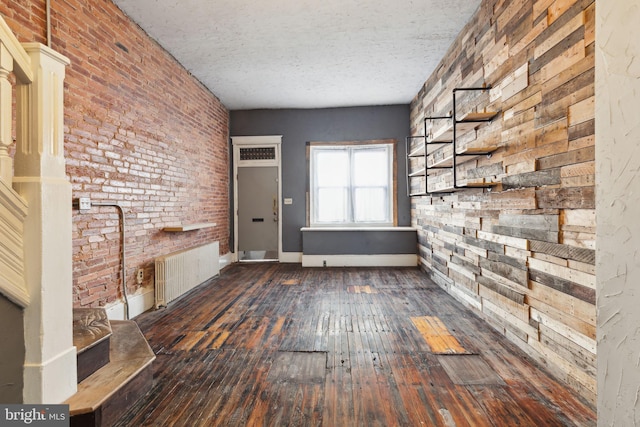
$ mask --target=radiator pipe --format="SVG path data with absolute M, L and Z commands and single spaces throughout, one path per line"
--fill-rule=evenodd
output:
M 47 47 L 51 48 L 51 15 L 50 0 L 46 0 L 46 21 L 47 43 Z
M 91 206 L 99 206 L 116 207 L 119 213 L 121 236 L 121 255 L 122 259 L 121 266 L 122 288 L 125 308 L 125 319 L 128 320 L 130 316 L 129 311 L 129 302 L 126 284 L 126 246 L 125 223 L 125 217 L 123 208 L 118 203 L 104 202 L 95 202 L 91 201 Z

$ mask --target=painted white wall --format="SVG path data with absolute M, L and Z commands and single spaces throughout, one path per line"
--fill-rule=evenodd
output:
M 149 287 L 138 289 L 137 293 L 128 297 L 129 307 L 129 319 L 132 319 L 141 314 L 153 308 L 155 300 L 154 288 Z M 127 320 L 126 313 L 126 309 L 123 301 L 119 301 L 106 307 L 107 316 L 109 320 Z
M 220 256 L 219 263 L 220 270 L 224 269 L 226 267 L 234 262 L 234 254 L 230 252 Z
M 597 253 L 596 258 L 597 288 L 598 426 L 625 426 L 640 425 L 640 39 L 637 34 L 640 20 L 640 3 L 636 0 L 597 1 L 596 14 L 596 185 Z

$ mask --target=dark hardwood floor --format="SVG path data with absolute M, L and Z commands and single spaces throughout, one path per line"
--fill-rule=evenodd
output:
M 135 318 L 157 356 L 154 366 L 154 384 L 150 393 L 122 415 L 118 426 L 243 426 L 248 425 L 291 426 L 595 426 L 595 411 L 534 364 L 523 353 L 427 279 L 417 268 L 304 268 L 295 264 L 236 264 L 224 269 L 220 277 L 194 291 L 164 309 L 147 313 Z

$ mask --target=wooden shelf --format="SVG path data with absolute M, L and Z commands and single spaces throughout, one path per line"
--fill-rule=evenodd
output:
M 470 184 L 461 185 L 454 187 L 451 185 L 444 186 L 436 188 L 429 192 L 429 194 L 436 193 L 449 193 L 466 189 L 471 188 L 491 188 L 495 186 L 499 185 L 499 183 L 468 183 Z M 439 186 L 434 186 L 437 187 Z
M 497 186 L 501 184 L 499 183 L 490 182 L 486 183 L 470 183 L 457 187 L 460 188 L 487 188 Z
M 497 116 L 498 112 L 496 111 L 488 111 L 483 112 L 471 112 L 467 113 L 461 117 L 458 121 L 460 123 L 478 123 L 487 122 L 492 120 Z
M 498 148 L 495 146 L 482 146 L 478 147 L 474 146 L 468 146 L 461 149 L 458 149 L 456 153 L 457 155 L 470 156 L 474 156 L 486 154 L 489 154 Z
M 429 142 L 425 145 L 427 145 L 427 154 L 430 154 L 434 152 L 438 149 L 451 142 Z
M 412 157 L 420 157 L 425 155 L 425 147 L 427 156 L 450 142 L 429 142 L 417 148 L 407 156 Z
M 448 125 L 439 129 L 433 133 L 431 135 L 428 139 L 430 143 L 437 143 L 435 142 L 444 143 L 450 143 L 453 138 L 453 124 L 449 123 Z
M 424 151 L 424 143 L 425 137 L 421 135 L 417 135 L 415 136 L 410 136 L 406 137 L 405 143 L 407 152 L 407 157 L 416 157 L 423 156 L 425 152 Z M 414 140 L 422 140 L 418 143 L 417 147 L 410 151 L 409 151 L 411 147 L 415 144 Z
M 446 168 L 451 168 L 453 165 L 453 156 L 450 154 L 445 157 L 434 162 L 432 164 L 428 165 L 427 169 Z
M 218 224 L 215 223 L 194 223 L 196 224 L 191 224 L 179 225 L 167 227 L 162 228 L 163 231 L 168 232 L 183 232 L 196 230 L 214 227 Z
M 409 177 L 416 177 L 425 176 L 426 170 L 426 168 L 422 168 L 420 169 L 415 171 L 409 174 Z
M 426 177 L 426 170 L 425 163 L 426 156 L 430 147 L 427 147 L 425 143 L 425 138 L 422 134 L 415 136 L 408 136 L 405 141 L 406 155 L 406 166 L 407 170 L 406 179 L 406 185 L 407 193 L 409 197 L 421 195 L 425 195 L 426 193 L 424 189 Z M 416 179 L 422 181 L 420 184 Z M 416 143 L 414 140 L 420 140 Z
M 415 150 L 408 154 L 408 157 L 417 157 L 424 156 L 425 152 L 425 147 L 423 143 L 422 145 L 415 149 Z
M 456 130 L 456 134 L 458 137 L 468 132 L 477 128 L 482 123 L 491 121 L 497 116 L 498 112 L 491 111 L 489 112 L 470 112 L 466 114 L 459 119 L 455 121 Z M 436 142 L 445 143 L 453 141 L 453 134 L 454 120 L 450 120 L 447 126 L 441 128 L 432 134 L 430 138 L 428 138 L 428 143 L 434 143 Z
M 494 146 L 490 146 L 488 147 L 466 147 L 462 149 L 457 151 L 456 155 L 460 157 L 456 161 L 456 165 L 459 165 L 474 159 L 479 156 L 489 154 L 498 148 Z M 436 161 L 428 166 L 427 169 L 442 168 L 453 167 L 453 154 L 448 154 L 443 158 Z
M 473 134 L 480 125 L 491 121 L 498 116 L 499 111 L 470 111 L 460 117 L 457 112 L 456 92 L 485 92 L 491 88 L 484 85 L 480 87 L 454 88 L 453 93 L 453 110 L 446 115 L 424 117 L 424 142 L 407 155 L 407 190 L 410 196 L 451 192 L 466 188 L 486 188 L 497 184 L 472 183 L 467 185 L 456 185 L 459 181 L 457 175 L 457 167 L 482 155 L 489 155 L 499 147 L 494 145 L 488 146 L 473 146 L 482 143 L 478 138 L 477 133 Z M 424 177 L 425 193 L 411 192 L 410 188 L 416 189 L 416 185 L 411 186 L 411 178 Z M 436 130 L 428 131 L 428 122 L 436 125 Z M 410 157 L 414 158 L 424 156 L 424 161 L 409 161 Z M 416 137 L 407 137 L 406 143 L 408 148 L 410 139 Z M 467 137 L 459 138 L 468 133 Z M 410 166 L 416 169 L 411 171 Z

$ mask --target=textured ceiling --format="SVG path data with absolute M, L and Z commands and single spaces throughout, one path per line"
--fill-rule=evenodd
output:
M 481 0 L 397 0 L 391 1 L 311 0 L 113 0 L 118 6 L 166 49 L 217 96 L 230 110 L 268 108 L 313 108 L 393 104 L 406 104 L 414 97 L 479 4 Z

